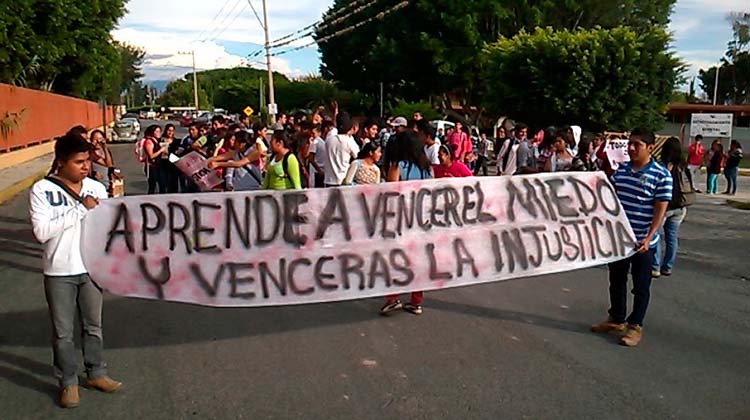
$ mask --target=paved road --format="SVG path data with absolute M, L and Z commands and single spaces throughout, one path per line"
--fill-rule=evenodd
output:
M 107 296 L 105 303 L 105 342 L 112 375 L 126 383 L 122 392 L 110 396 L 83 389 L 81 407 L 74 412 L 80 418 L 122 418 L 421 419 L 749 419 L 750 354 L 750 213 L 728 208 L 717 199 L 699 198 L 681 231 L 682 245 L 674 276 L 656 280 L 642 345 L 634 350 L 618 346 L 612 337 L 589 334 L 588 325 L 604 318 L 607 305 L 606 270 L 598 268 L 565 274 L 428 293 L 425 314 L 418 317 L 405 313 L 386 318 L 378 317 L 379 299 L 305 306 L 257 309 L 216 309 Z M 55 406 L 56 389 L 51 373 L 50 329 L 40 273 L 40 248 L 28 231 L 26 197 L 20 196 L 0 208 L 0 419 L 55 418 L 73 415 Z M 127 176 L 127 192 L 142 192 L 145 186 L 129 145 L 116 145 L 115 156 Z

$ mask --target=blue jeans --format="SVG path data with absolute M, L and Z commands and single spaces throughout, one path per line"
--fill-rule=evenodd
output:
M 96 378 L 106 375 L 106 364 L 103 360 L 102 354 L 103 348 L 102 325 L 102 292 L 87 274 L 71 276 L 45 276 L 44 283 L 46 297 L 53 329 L 53 354 L 54 374 L 62 387 L 78 384 L 78 358 L 74 338 L 74 324 L 78 313 L 81 325 L 82 343 L 84 363 L 89 378 Z
M 709 173 L 708 175 L 707 182 L 707 193 L 710 194 L 716 194 L 718 189 L 717 183 L 718 175 L 718 174 Z
M 626 259 L 614 262 L 609 264 L 609 278 L 610 284 L 609 289 L 611 306 L 609 310 L 609 315 L 614 322 L 620 323 L 627 322 L 631 324 L 642 326 L 650 300 L 651 266 L 654 255 L 655 248 L 651 248 L 646 253 L 636 254 Z M 632 274 L 633 284 L 632 293 L 634 297 L 633 310 L 630 316 L 626 318 L 627 306 L 628 274 Z
M 737 185 L 738 167 L 734 167 L 730 168 L 725 168 L 724 173 L 728 183 L 726 192 L 730 194 L 736 194 L 737 189 Z
M 657 249 L 654 255 L 652 270 L 657 271 L 672 270 L 676 258 L 678 247 L 678 238 L 679 228 L 687 213 L 687 208 L 681 208 L 677 209 L 671 209 L 666 212 L 664 223 L 660 229 L 660 240 L 657 245 Z M 666 248 L 663 246 L 661 237 L 666 245 Z

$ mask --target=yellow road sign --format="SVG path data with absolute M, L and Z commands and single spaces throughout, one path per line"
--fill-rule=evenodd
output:
M 249 117 L 254 113 L 254 110 L 249 106 L 242 111 Z

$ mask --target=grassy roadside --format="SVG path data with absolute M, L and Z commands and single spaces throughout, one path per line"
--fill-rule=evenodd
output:
M 750 210 L 750 203 L 746 202 L 739 201 L 733 200 L 727 200 L 727 204 L 732 207 L 737 209 L 744 210 Z

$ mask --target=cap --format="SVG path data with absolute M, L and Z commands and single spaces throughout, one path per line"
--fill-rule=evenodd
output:
M 391 123 L 392 126 L 397 127 L 404 127 L 408 125 L 408 121 L 403 117 L 396 117 Z

